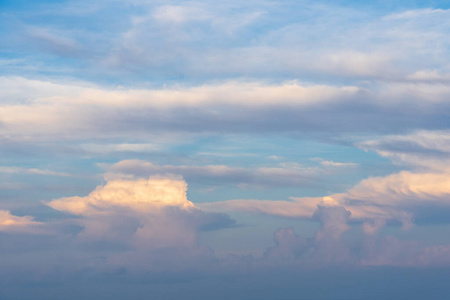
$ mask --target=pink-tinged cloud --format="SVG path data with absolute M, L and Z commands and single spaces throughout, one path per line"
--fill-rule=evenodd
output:
M 162 248 L 168 251 L 196 253 L 203 251 L 198 244 L 198 233 L 203 230 L 210 230 L 230 226 L 234 223 L 227 215 L 214 213 L 205 213 L 186 198 L 187 185 L 185 181 L 179 178 L 157 177 L 151 177 L 147 179 L 117 179 L 108 181 L 105 185 L 99 186 L 86 197 L 70 197 L 53 200 L 46 204 L 55 209 L 82 217 L 74 221 L 84 229 L 76 236 L 78 241 L 84 243 L 100 242 L 120 244 L 130 249 L 129 251 L 110 257 L 112 264 L 119 264 L 132 265 L 139 268 L 140 263 L 133 263 L 136 257 L 146 257 L 152 264 L 157 262 L 152 260 Z
M 39 230 L 36 228 L 40 225 L 42 225 L 42 223 L 34 221 L 34 218 L 30 216 L 23 216 L 23 217 L 12 215 L 9 211 L 5 210 L 0 210 L 0 231 L 5 232 L 14 232 L 33 233 L 37 233 Z
M 85 215 L 106 214 L 116 208 L 124 208 L 132 210 L 139 214 L 152 213 L 157 213 L 166 207 L 177 207 L 184 210 L 188 210 L 194 207 L 193 203 L 186 199 L 187 184 L 183 180 L 164 178 L 152 178 L 148 179 L 126 180 L 120 179 L 109 181 L 103 186 L 98 187 L 86 197 L 70 197 L 58 199 L 51 201 L 47 204 L 54 209 L 67 212 L 78 215 Z

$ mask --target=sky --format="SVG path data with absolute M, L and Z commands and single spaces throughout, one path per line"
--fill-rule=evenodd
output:
M 0 300 L 47 299 L 261 299 L 446 299 L 450 269 L 450 7 L 449 1 L 307 1 L 251 0 L 247 1 L 95 0 L 0 0 Z

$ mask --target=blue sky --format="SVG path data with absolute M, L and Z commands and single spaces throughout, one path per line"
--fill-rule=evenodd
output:
M 447 1 L 294 1 L 148 1 L 144 0 L 84 1 L 5 1 L 0 2 L 0 276 L 0 299 L 32 299 L 36 294 L 47 299 L 123 299 L 123 294 L 153 295 L 158 299 L 185 299 L 188 290 L 192 298 L 243 299 L 294 299 L 315 295 L 318 299 L 421 299 L 447 293 L 444 282 L 450 263 L 449 217 L 450 175 L 450 62 L 449 55 L 450 9 Z

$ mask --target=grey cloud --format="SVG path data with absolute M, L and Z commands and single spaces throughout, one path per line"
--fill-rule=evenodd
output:
M 42 47 L 44 49 L 48 51 L 54 52 L 56 54 L 66 56 L 79 56 L 83 48 L 78 42 L 73 39 L 67 37 L 65 33 L 56 34 L 50 31 L 43 28 L 33 27 L 29 27 L 25 29 L 25 34 L 32 40 L 34 40 L 38 47 Z
M 450 159 L 450 134 L 448 130 L 436 130 L 430 131 L 424 130 L 420 130 L 415 132 L 404 135 L 392 135 L 381 137 L 377 139 L 363 142 L 356 145 L 362 149 L 374 151 L 385 157 L 389 158 L 395 163 L 411 167 L 422 171 L 447 172 L 447 165 Z
M 321 223 L 321 227 L 315 234 L 314 238 L 304 238 L 297 235 L 292 227 L 278 229 L 274 234 L 274 238 L 275 246 L 267 249 L 261 260 L 262 263 L 275 263 L 279 264 L 288 263 L 309 266 L 317 266 L 341 264 L 352 265 L 356 264 L 356 257 L 352 257 L 350 253 L 350 246 L 343 241 L 342 235 L 351 228 L 347 223 L 351 212 L 340 206 L 325 206 L 319 204 L 314 214 L 315 218 Z
M 371 90 L 350 86 L 308 86 L 296 82 L 271 85 L 260 83 L 240 83 L 234 82 L 216 85 L 187 88 L 176 88 L 148 90 L 112 90 L 70 84 L 66 85 L 20 79 L 4 79 L 0 84 L 24 86 L 25 91 L 38 83 L 43 88 L 32 95 L 24 91 L 20 98 L 32 97 L 33 101 L 22 104 L 4 104 L 1 108 L 3 126 L 0 130 L 14 140 L 26 135 L 38 140 L 53 140 L 60 136 L 73 141 L 91 139 L 109 139 L 129 137 L 130 133 L 138 140 L 169 133 L 197 135 L 217 133 L 227 134 L 321 134 L 331 137 L 348 133 L 355 134 L 382 133 L 403 133 L 419 129 L 448 130 L 447 113 L 450 107 L 446 99 L 450 93 L 447 87 L 436 89 L 429 85 L 409 85 L 395 84 Z
M 281 263 L 285 262 L 290 263 L 295 262 L 310 246 L 311 241 L 301 237 L 296 234 L 293 227 L 286 228 L 280 228 L 275 231 L 273 235 L 275 246 L 269 248 L 264 252 L 263 259 L 269 262 Z
M 430 266 L 448 265 L 450 261 L 450 245 L 434 246 L 426 246 L 417 241 L 400 240 L 392 236 L 379 236 L 373 231 L 368 232 L 363 224 L 362 228 L 364 235 L 351 243 L 342 235 L 351 228 L 347 223 L 350 213 L 342 207 L 336 206 L 319 206 L 315 214 L 322 225 L 313 238 L 304 238 L 297 235 L 292 227 L 275 230 L 274 237 L 275 246 L 268 248 L 261 259 L 253 261 L 256 265 L 260 264 L 279 265 L 288 264 L 303 267 L 312 267 L 338 265 L 358 267 L 377 266 L 415 266 L 419 267 Z
M 273 287 L 282 287 L 292 292 L 292 298 L 312 284 L 315 288 L 310 291 L 311 295 L 322 295 L 324 300 L 330 298 L 316 289 L 318 285 L 329 291 L 335 289 L 344 295 L 354 295 L 354 284 L 351 291 L 341 288 L 347 285 L 349 278 L 357 277 L 360 284 L 363 278 L 384 278 L 390 274 L 418 272 L 415 268 L 420 267 L 420 272 L 436 272 L 433 267 L 450 264 L 450 246 L 425 246 L 413 241 L 402 241 L 394 238 L 368 234 L 355 241 L 348 241 L 344 235 L 349 228 L 347 224 L 349 213 L 343 207 L 322 205 L 317 208 L 315 215 L 322 227 L 312 237 L 304 238 L 296 234 L 292 227 L 278 229 L 274 233 L 274 246 L 268 248 L 261 258 L 233 255 L 220 259 L 215 256 L 213 250 L 199 245 L 192 247 L 175 246 L 158 248 L 151 245 L 155 240 L 143 241 L 149 245 L 141 245 L 138 249 L 122 248 L 113 244 L 96 245 L 90 248 L 71 236 L 48 236 L 40 239 L 33 236 L 8 235 L 0 234 L 1 243 L 0 251 L 5 259 L 0 261 L 0 287 L 3 294 L 20 297 L 15 299 L 33 299 L 20 289 L 14 295 L 12 286 L 27 285 L 30 291 L 30 284 L 65 286 L 69 282 L 83 288 L 85 295 L 97 294 L 92 285 L 103 286 L 106 282 L 122 289 L 138 286 L 158 290 L 163 289 L 165 297 L 170 293 L 162 288 L 168 285 L 172 288 L 201 286 L 200 299 L 209 297 L 208 287 L 217 285 L 213 290 L 224 285 L 228 287 L 224 297 L 240 295 L 245 291 L 246 299 L 273 299 Z M 166 212 L 172 222 L 201 228 L 202 222 L 193 221 L 204 217 L 192 216 L 173 206 Z M 120 211 L 121 217 L 115 225 L 110 220 L 98 218 L 99 224 L 108 223 L 126 230 L 120 222 L 128 222 L 125 211 Z M 99 299 L 118 297 L 116 293 L 104 293 L 98 295 Z M 19 260 L 28 263 L 20 269 L 14 267 Z M 53 289 L 49 299 L 56 295 L 61 296 L 57 290 Z M 253 289 L 261 284 L 260 291 L 268 290 L 261 294 Z M 185 295 L 173 294 L 174 299 L 181 299 Z M 161 215 L 153 221 L 161 222 Z M 335 282 L 330 288 L 329 280 Z

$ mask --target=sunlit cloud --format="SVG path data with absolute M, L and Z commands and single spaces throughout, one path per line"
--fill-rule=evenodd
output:
M 117 179 L 108 181 L 104 186 L 99 186 L 86 197 L 71 197 L 52 200 L 46 204 L 54 209 L 81 216 L 81 220 L 76 222 L 84 229 L 78 236 L 80 240 L 90 242 L 101 240 L 128 244 L 137 251 L 166 248 L 197 248 L 197 235 L 199 231 L 231 226 L 235 223 L 225 214 L 204 213 L 186 198 L 187 185 L 185 181 L 180 178 L 160 177 L 151 177 L 147 179 Z
M 446 239 L 450 217 L 450 100 L 449 11 L 446 1 L 357 2 L 339 1 L 200 1 L 96 0 L 86 3 L 80 0 L 46 1 L 7 1 L 1 4 L 0 21 L 0 281 L 0 299 L 60 298 L 112 299 L 148 296 L 167 298 L 271 299 L 302 294 L 306 298 L 391 298 L 402 299 L 439 297 L 443 293 L 450 263 L 450 246 Z M 400 293 L 407 280 L 413 287 L 407 297 Z M 427 278 L 439 269 L 446 272 L 437 280 Z M 358 276 L 366 271 L 368 286 Z M 394 276 L 393 270 L 402 270 L 404 276 Z M 408 280 L 420 273 L 423 280 Z M 351 291 L 347 282 L 359 283 Z M 198 297 L 191 291 L 199 285 Z M 313 285 L 311 294 L 303 292 Z
M 34 221 L 32 216 L 18 216 L 12 215 L 9 211 L 5 210 L 0 210 L 0 232 L 18 232 L 31 233 L 35 233 L 39 232 L 38 228 L 42 223 Z

